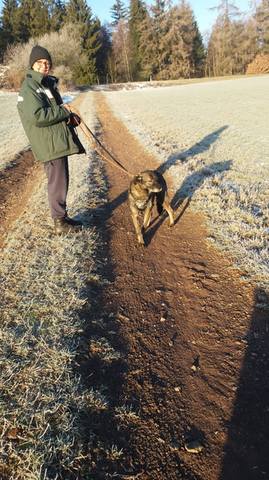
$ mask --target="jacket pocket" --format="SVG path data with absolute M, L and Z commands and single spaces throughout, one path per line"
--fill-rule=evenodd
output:
M 52 155 L 57 155 L 61 156 L 62 153 L 67 153 L 70 149 L 70 144 L 68 132 L 65 122 L 60 122 L 60 123 L 55 125 L 55 126 L 48 127 L 47 135 L 48 141 L 50 145 L 50 150 Z

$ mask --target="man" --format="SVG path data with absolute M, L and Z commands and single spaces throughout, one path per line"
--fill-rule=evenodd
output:
M 52 60 L 48 50 L 36 44 L 32 49 L 29 60 L 30 68 L 22 85 L 18 98 L 18 111 L 26 134 L 31 145 L 34 156 L 39 161 L 43 162 L 48 181 L 48 200 L 56 234 L 66 233 L 80 229 L 83 224 L 68 217 L 66 203 L 69 179 L 68 168 L 68 155 L 86 153 L 75 131 L 75 127 L 81 122 L 79 116 L 70 112 L 68 105 L 63 106 L 63 101 L 57 88 L 58 78 L 49 75 L 52 67 Z

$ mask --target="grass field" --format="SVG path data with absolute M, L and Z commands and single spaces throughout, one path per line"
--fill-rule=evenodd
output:
M 0 149 L 0 170 L 12 160 L 13 160 L 15 156 L 29 144 L 22 127 L 19 116 L 17 112 L 17 93 L 0 92 L 0 109 L 1 113 L 0 128 L 0 136 L 1 140 Z
M 269 212 L 269 142 L 267 122 L 267 108 L 265 100 L 269 82 L 269 76 L 263 76 L 223 81 L 199 83 L 162 88 L 109 92 L 104 93 L 116 114 L 140 140 L 159 160 L 162 172 L 169 176 L 174 185 L 175 194 L 174 203 L 187 196 L 192 199 L 192 207 L 207 214 L 209 229 L 209 237 L 222 249 L 232 255 L 237 265 L 259 283 L 268 288 L 269 269 L 268 258 Z

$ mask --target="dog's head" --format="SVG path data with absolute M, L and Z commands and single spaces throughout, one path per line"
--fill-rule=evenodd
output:
M 142 188 L 146 190 L 150 193 L 157 193 L 162 191 L 162 187 L 159 180 L 157 173 L 151 170 L 146 170 L 135 176 L 134 180 L 136 184 L 140 184 Z

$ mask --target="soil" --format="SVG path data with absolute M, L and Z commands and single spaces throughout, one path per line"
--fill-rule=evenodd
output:
M 32 152 L 28 150 L 22 152 L 5 168 L 0 171 L 0 248 L 2 246 L 9 230 L 9 226 L 17 219 L 24 210 L 26 201 L 37 183 L 40 175 L 41 166 L 35 162 Z
M 145 248 L 137 243 L 127 203 L 128 175 L 107 164 L 107 171 L 110 187 L 106 214 L 109 243 L 109 252 L 114 283 L 107 293 L 107 304 L 113 305 L 120 323 L 120 335 L 127 351 L 127 372 L 122 379 L 120 401 L 133 406 L 139 413 L 140 421 L 132 428 L 125 448 L 133 465 L 132 476 L 119 478 L 138 478 L 144 480 L 176 479 L 231 480 L 269 478 L 269 462 L 267 452 L 269 427 L 267 402 L 268 394 L 267 372 L 269 367 L 268 348 L 268 312 L 262 308 L 265 293 L 242 280 L 242 272 L 233 268 L 231 260 L 213 248 L 207 240 L 205 218 L 192 212 L 186 200 L 176 207 L 173 203 L 173 192 L 169 191 L 176 213 L 176 226 L 168 228 L 168 218 L 155 218 L 145 234 Z M 101 93 L 96 93 L 97 114 L 102 128 L 101 141 L 131 173 L 157 168 L 156 160 L 149 155 L 109 109 Z
M 111 373 L 111 382 L 115 386 L 118 401 L 131 407 L 139 416 L 123 435 L 124 460 L 121 473 L 92 477 L 149 480 L 256 480 L 269 478 L 268 436 L 269 432 L 268 409 L 269 388 L 267 378 L 269 365 L 268 348 L 269 339 L 268 314 L 262 307 L 267 301 L 264 292 L 243 280 L 242 273 L 233 267 L 231 260 L 215 249 L 207 240 L 206 221 L 202 214 L 194 214 L 187 199 L 178 204 L 173 203 L 173 192 L 170 188 L 171 203 L 175 209 L 176 221 L 174 228 L 169 228 L 167 218 L 155 216 L 145 235 L 145 247 L 138 245 L 131 220 L 127 200 L 129 176 L 108 164 L 106 168 L 109 184 L 109 200 L 101 216 L 96 213 L 95 221 L 107 242 L 108 263 L 107 268 L 111 283 L 106 290 L 99 308 L 116 313 L 118 341 L 126 351 L 125 366 Z M 109 109 L 102 94 L 95 93 L 96 107 L 101 127 L 100 140 L 131 173 L 158 167 L 155 158 L 149 155 Z M 31 154 L 27 152 L 17 165 L 1 173 L 1 205 L 0 216 L 3 240 L 4 232 L 24 207 L 24 201 L 39 178 L 39 166 L 33 166 Z

